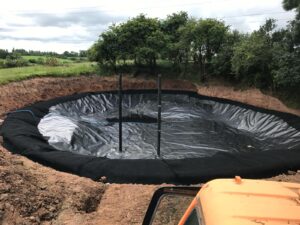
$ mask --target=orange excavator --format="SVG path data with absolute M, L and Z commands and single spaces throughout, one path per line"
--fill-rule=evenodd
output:
M 144 225 L 155 224 L 154 222 L 158 212 L 159 205 L 166 196 L 195 196 L 190 204 L 177 223 L 180 225 L 300 225 L 300 184 L 292 183 L 270 181 L 243 179 L 239 177 L 235 177 L 235 179 L 219 179 L 213 180 L 200 187 L 163 187 L 158 189 L 154 194 L 149 206 L 143 222 Z M 164 205 L 163 210 L 168 210 L 173 207 L 169 204 Z M 180 205 L 180 200 L 176 202 Z

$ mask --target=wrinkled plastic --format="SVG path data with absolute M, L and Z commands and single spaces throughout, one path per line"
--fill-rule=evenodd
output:
M 300 132 L 281 119 L 273 115 L 260 112 L 238 106 L 220 102 L 192 97 L 186 94 L 162 94 L 162 125 L 161 148 L 161 157 L 165 159 L 177 159 L 201 157 L 209 157 L 219 152 L 245 152 L 264 151 L 280 149 L 295 149 L 300 147 Z M 152 93 L 128 93 L 123 95 L 123 153 L 118 153 L 118 95 L 113 93 L 103 93 L 101 94 L 89 95 L 80 99 L 59 104 L 51 107 L 48 114 L 42 118 L 38 126 L 40 132 L 55 149 L 74 152 L 79 154 L 116 159 L 156 159 L 157 127 L 156 121 L 157 113 L 157 95 Z

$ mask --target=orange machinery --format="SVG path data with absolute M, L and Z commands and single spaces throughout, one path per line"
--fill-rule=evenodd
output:
M 280 225 L 300 225 L 300 184 L 281 182 L 258 180 L 243 179 L 237 177 L 234 179 L 219 179 L 211 181 L 202 186 L 181 219 L 178 225 Z M 166 191 L 166 194 L 178 194 L 183 195 L 184 191 L 177 187 L 170 187 L 173 191 Z M 155 210 L 153 210 L 152 219 L 155 215 Z M 147 223 L 151 225 L 151 218 Z M 147 218 L 150 218 L 149 213 Z

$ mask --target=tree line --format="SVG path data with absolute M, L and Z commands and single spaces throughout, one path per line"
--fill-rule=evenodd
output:
M 37 64 L 51 66 L 58 66 L 59 64 L 58 58 L 61 59 L 65 59 L 76 60 L 87 57 L 87 51 L 85 50 L 81 50 L 78 52 L 70 51 L 66 51 L 61 54 L 60 54 L 56 52 L 49 52 L 30 50 L 28 51 L 24 49 L 12 49 L 11 53 L 8 50 L 4 49 L 0 49 L 0 68 L 4 68 L 21 67 L 28 66 L 33 64 Z M 36 58 L 31 58 L 27 60 L 22 56 L 39 56 Z
M 12 49 L 12 51 L 10 52 L 6 49 L 0 49 L 0 59 L 4 59 L 8 56 L 14 54 L 14 55 L 29 56 L 53 56 L 62 58 L 65 57 L 87 57 L 87 51 L 85 50 L 80 50 L 79 52 L 71 51 L 65 51 L 61 54 L 54 52 L 32 50 L 18 49 Z
M 102 66 L 113 70 L 125 68 L 131 64 L 137 72 L 142 68 L 146 68 L 149 73 L 156 73 L 159 68 L 166 63 L 175 71 L 183 76 L 192 73 L 203 81 L 211 77 L 222 77 L 237 82 L 241 82 L 248 85 L 275 90 L 290 88 L 296 91 L 300 86 L 300 0 L 283 0 L 283 7 L 287 10 L 297 9 L 296 18 L 288 23 L 285 28 L 277 28 L 275 20 L 269 19 L 257 30 L 251 33 L 243 33 L 232 29 L 221 20 L 215 19 L 196 19 L 188 16 L 186 12 L 173 13 L 165 19 L 150 18 L 142 14 L 123 23 L 111 26 L 104 32 L 100 34 L 99 38 L 88 51 L 88 56 L 90 60 L 98 62 Z

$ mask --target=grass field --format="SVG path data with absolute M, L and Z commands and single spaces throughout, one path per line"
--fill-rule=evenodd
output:
M 88 62 L 85 62 L 81 63 L 70 63 L 66 65 L 62 66 L 48 66 L 40 65 L 23 67 L 11 68 L 0 69 L 0 84 L 5 84 L 13 81 L 17 81 L 27 79 L 32 77 L 45 76 L 60 77 L 75 76 L 95 73 L 97 68 L 94 64 Z
M 81 57 L 82 58 L 78 57 L 71 57 L 65 58 L 53 57 L 57 59 L 59 63 L 64 64 L 69 63 L 73 63 L 75 61 L 80 61 L 82 62 L 87 61 L 87 58 Z M 47 56 L 22 56 L 24 59 L 29 60 L 33 59 L 34 60 L 40 60 L 38 59 L 46 60 Z

